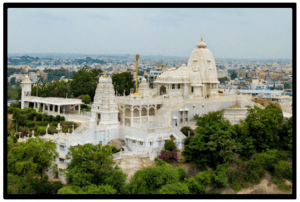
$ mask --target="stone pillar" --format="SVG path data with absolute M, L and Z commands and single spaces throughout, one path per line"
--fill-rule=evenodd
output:
M 134 125 L 133 124 L 133 109 L 131 105 L 131 122 L 130 126 Z
M 38 111 L 40 107 L 40 103 L 37 103 L 37 111 Z
M 139 113 L 140 123 L 141 126 L 142 118 L 141 113 L 142 109 L 140 105 Z
M 81 105 L 79 103 L 78 108 L 78 113 L 80 116 L 81 109 L 80 111 Z
M 52 112 L 54 113 L 55 111 L 55 105 L 51 105 L 53 106 Z
M 154 115 L 156 115 L 157 107 L 156 103 L 155 106 Z
M 60 114 L 60 105 L 58 105 L 58 114 Z
M 122 112 L 122 121 L 123 119 L 122 124 L 123 125 L 125 125 L 125 109 L 123 109 Z

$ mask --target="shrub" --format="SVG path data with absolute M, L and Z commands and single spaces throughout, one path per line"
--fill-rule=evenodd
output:
M 281 183 L 279 185 L 278 183 L 278 188 L 284 191 L 288 191 L 290 189 L 289 186 L 285 185 L 287 184 Z
M 187 185 L 184 183 L 177 182 L 177 183 L 168 184 L 161 187 L 161 189 L 159 189 L 158 194 L 188 194 L 190 193 Z
M 189 189 L 191 195 L 192 194 L 207 194 L 206 187 L 201 184 L 198 183 L 196 179 L 193 176 L 185 180 L 185 182 L 187 185 Z
M 44 126 L 39 126 L 37 130 L 37 134 L 39 134 L 44 135 L 46 132 L 46 127 Z
M 48 121 L 51 122 L 52 122 L 54 118 L 55 117 L 51 115 L 49 116 L 48 117 Z
M 91 98 L 90 95 L 86 94 L 88 95 L 83 96 L 82 98 L 82 102 L 86 103 L 87 104 L 91 102 Z
M 116 147 L 114 146 L 112 146 L 112 152 L 115 153 L 119 152 L 120 150 L 121 149 L 116 149 Z
M 214 194 L 221 194 L 221 191 L 219 189 L 215 189 L 214 192 Z
M 42 121 L 42 114 L 37 114 L 36 119 L 36 121 Z
M 30 112 L 28 115 L 28 119 L 30 120 L 34 120 L 34 117 L 38 114 L 35 112 Z
M 192 130 L 189 126 L 186 126 L 182 127 L 180 131 L 186 136 L 188 136 L 188 132 L 190 131 L 190 135 L 193 136 L 194 134 Z
M 16 134 L 15 137 L 18 138 L 19 138 L 19 134 Z
M 63 116 L 61 116 L 60 119 L 61 123 L 63 121 L 65 121 L 65 117 Z
M 30 133 L 29 135 L 30 139 L 32 137 L 32 133 Z
M 60 122 L 60 117 L 61 119 L 60 115 L 57 115 L 54 119 L 53 121 Z
M 34 122 L 30 121 L 27 121 L 26 126 L 30 128 L 33 127 L 34 127 L 35 123 L 34 125 Z
M 49 116 L 45 113 L 43 113 L 42 116 L 42 120 L 44 121 L 48 121 L 49 117 L 48 119 Z
M 165 149 L 171 151 L 172 151 L 176 148 L 175 144 L 173 140 L 167 140 L 164 145 Z
M 57 127 L 58 123 L 59 122 L 54 121 L 53 123 L 52 121 L 52 125 L 56 127 Z
M 290 164 L 286 161 L 280 160 L 282 161 L 280 161 L 276 164 L 274 164 L 274 176 L 280 179 L 284 178 L 288 179 L 292 179 L 292 170 Z
M 184 182 L 184 181 L 186 178 L 188 174 L 184 169 L 182 166 L 178 166 L 175 170 L 179 173 L 179 180 L 180 182 Z
M 13 136 L 13 142 L 16 143 L 17 143 L 17 136 Z
M 46 121 L 41 121 L 39 124 L 39 126 L 47 126 L 48 124 L 48 122 Z
M 178 163 L 177 153 L 173 151 L 164 150 L 160 153 L 162 154 L 158 157 L 164 161 L 169 162 L 169 161 L 175 159 Z
M 10 106 L 7 111 L 7 113 L 12 114 L 13 114 L 15 108 L 11 106 Z

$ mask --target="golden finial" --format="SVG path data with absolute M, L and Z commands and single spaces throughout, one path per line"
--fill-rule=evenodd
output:
M 136 91 L 134 95 L 139 95 L 138 90 L 138 63 L 139 55 L 137 52 L 136 57 Z
M 203 42 L 203 37 L 201 37 L 201 42 Z

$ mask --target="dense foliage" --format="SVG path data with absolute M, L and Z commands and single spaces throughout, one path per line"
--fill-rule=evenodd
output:
M 242 146 L 238 141 L 237 143 L 232 136 L 234 132 L 231 127 L 230 122 L 224 118 L 221 112 L 218 111 L 214 112 L 210 112 L 200 117 L 197 115 L 193 118 L 197 121 L 196 124 L 198 126 L 195 131 L 196 132 L 195 136 L 189 139 L 184 148 L 183 154 L 185 157 L 186 161 L 196 161 L 199 167 L 204 169 L 207 164 L 215 169 L 218 164 L 221 164 L 227 162 L 232 162 L 234 159 L 233 152 L 237 152 L 241 150 Z
M 256 152 L 260 153 L 269 149 L 291 149 L 292 141 L 292 117 L 288 119 L 284 118 L 281 110 L 276 106 L 271 104 L 262 109 L 256 106 L 253 108 L 249 108 L 247 118 L 241 122 L 241 125 L 235 125 L 232 127 L 235 132 L 237 142 L 240 142 L 243 146 L 243 150 L 239 151 L 241 155 L 249 158 Z
M 50 82 L 46 82 L 44 83 L 38 82 L 36 84 L 36 86 L 33 86 L 31 93 L 32 96 L 34 96 L 38 95 L 38 97 L 58 97 L 65 98 L 67 95 L 67 97 L 71 97 L 71 95 L 70 82 L 60 81 L 54 81 Z
M 82 67 L 73 77 L 73 79 L 70 84 L 70 86 L 71 92 L 74 97 L 77 97 L 81 95 L 85 95 L 88 94 L 91 98 L 93 101 L 99 78 L 102 74 L 102 70 L 100 69 L 94 69 L 86 65 L 87 66 Z
M 8 180 L 7 193 L 10 194 L 56 194 L 58 189 L 62 187 L 62 183 L 54 183 L 48 182 L 48 177 L 45 173 L 45 169 L 49 167 L 53 164 L 55 159 L 58 155 L 56 148 L 55 143 L 38 138 L 32 138 L 28 139 L 25 143 L 18 143 L 17 145 L 13 142 L 13 138 L 8 138 L 7 169 L 8 173 L 7 176 Z M 37 176 L 41 176 L 40 178 Z
M 16 104 L 12 105 L 11 105 L 8 109 L 8 113 L 13 114 L 13 122 L 8 122 L 10 127 L 8 127 L 8 133 L 10 133 L 14 134 L 21 131 L 23 135 L 23 133 L 30 136 L 33 130 L 35 131 L 35 135 L 42 135 L 46 133 L 46 127 L 49 123 L 48 134 L 51 134 L 59 132 L 56 129 L 59 122 L 62 128 L 62 132 L 65 133 L 74 126 L 74 130 L 78 127 L 78 123 L 72 122 L 66 122 L 64 117 L 62 116 L 57 115 L 57 116 L 48 115 L 45 113 L 37 113 L 34 109 L 30 108 L 27 108 L 21 109 Z
M 112 76 L 112 81 L 114 88 L 114 90 L 118 92 L 119 94 L 123 95 L 125 89 L 125 95 L 129 95 L 130 93 L 130 89 L 135 89 L 135 82 L 133 76 L 130 72 L 124 72 L 120 73 L 114 74 Z
M 88 95 L 84 95 L 82 98 L 82 102 L 86 103 L 84 104 L 89 104 L 91 101 L 91 97 L 87 94 Z
M 180 131 L 186 136 L 188 136 L 190 132 L 190 137 L 191 136 L 195 135 L 194 134 L 193 130 L 188 126 L 183 126 L 185 127 L 182 127 Z
M 64 76 L 64 78 L 72 79 L 73 75 L 77 72 L 73 71 L 69 71 L 65 69 L 61 69 L 57 70 L 44 70 L 44 72 L 48 74 L 47 76 L 47 80 L 49 81 L 53 81 L 53 80 L 55 81 L 60 80 L 61 77 Z
M 121 171 L 119 167 L 112 162 L 112 148 L 108 145 L 102 146 L 102 144 L 95 145 L 90 144 L 78 145 L 78 148 L 72 147 L 70 148 L 66 159 L 71 159 L 71 161 L 68 165 L 66 171 L 66 177 L 68 184 L 73 186 L 80 187 L 85 187 L 93 185 L 109 185 L 119 192 L 121 188 L 124 184 L 126 179 L 126 175 Z

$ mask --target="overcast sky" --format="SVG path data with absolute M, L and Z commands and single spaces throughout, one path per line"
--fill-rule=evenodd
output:
M 134 8 L 130 9 L 124 8 L 104 8 L 86 9 L 78 8 L 60 9 L 54 8 L 45 9 L 9 8 L 8 13 L 8 53 L 71 53 L 94 54 L 129 54 L 179 56 L 188 57 L 202 36 L 207 46 L 216 58 L 275 58 L 292 59 L 292 9 L 284 8 L 272 8 L 268 9 L 260 8 L 238 9 L 218 8 L 212 9 L 202 8 L 176 8 L 172 9 L 166 8 Z

